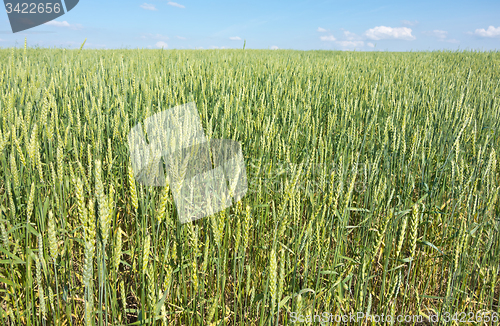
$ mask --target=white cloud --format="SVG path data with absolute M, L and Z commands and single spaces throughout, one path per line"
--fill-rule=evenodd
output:
M 333 35 L 329 35 L 327 36 L 322 36 L 320 37 L 321 41 L 335 41 L 336 39 Z
M 344 31 L 344 36 L 345 36 L 347 40 L 351 40 L 351 41 L 359 38 L 356 34 L 348 31 Z
M 343 47 L 350 48 L 362 47 L 364 46 L 364 42 L 362 41 L 337 41 L 337 45 L 338 44 Z
M 146 10 L 157 11 L 157 9 L 154 4 L 151 4 L 143 3 L 140 7 Z
M 155 47 L 162 48 L 168 48 L 168 44 L 166 42 L 162 41 L 158 41 L 155 45 L 157 46 Z
M 343 40 L 340 40 L 336 42 L 339 45 L 344 48 L 348 49 L 359 48 L 364 46 L 365 44 L 362 37 L 361 37 L 355 33 L 342 29 L 344 35 Z
M 447 31 L 439 30 L 434 30 L 432 31 L 423 32 L 423 34 L 424 34 L 436 37 L 439 41 L 456 44 L 458 44 L 461 42 L 455 39 L 448 39 L 448 33 Z
M 414 26 L 418 24 L 419 22 L 417 20 L 413 21 L 403 20 L 400 22 L 404 25 L 409 26 Z
M 443 40 L 447 37 L 448 33 L 447 31 L 439 30 L 435 30 L 428 32 L 424 32 L 424 34 L 433 36 L 438 38 L 439 39 Z
M 321 27 L 318 27 L 317 31 L 320 32 L 326 32 L 327 30 Z
M 182 5 L 175 2 L 172 2 L 170 1 L 166 3 L 168 4 L 168 5 L 180 8 L 184 8 L 186 7 Z
M 181 40 L 186 40 L 186 38 L 181 36 L 177 36 L 175 37 Z
M 487 30 L 483 29 L 476 29 L 474 33 L 476 35 L 482 37 L 489 37 L 491 38 L 500 36 L 500 26 L 496 28 L 493 26 L 489 26 Z
M 270 49 L 272 50 L 276 50 L 280 48 L 279 47 L 275 45 L 274 45 L 273 46 L 272 45 Z
M 53 20 L 53 21 L 46 22 L 45 25 L 59 27 L 65 27 L 76 30 L 82 28 L 82 25 L 78 24 L 70 24 L 66 21 L 57 21 Z
M 405 27 L 399 27 L 395 28 L 383 26 L 378 26 L 368 30 L 364 34 L 370 39 L 375 40 L 390 39 L 413 40 L 416 38 L 412 34 L 412 29 Z
M 367 44 L 368 47 L 374 48 L 375 46 L 373 43 L 369 42 Z
M 46 22 L 45 25 L 61 27 L 70 27 L 70 24 L 66 21 L 61 21 L 63 22 L 53 20 L 53 21 Z
M 242 39 L 238 36 L 232 36 L 234 37 L 229 37 L 230 40 L 234 40 L 238 41 Z
M 169 39 L 169 37 L 161 34 L 152 34 L 148 33 L 141 36 L 141 38 L 145 39 L 149 39 L 162 40 L 164 41 Z
M 448 33 L 447 31 L 439 30 L 434 30 L 433 32 L 435 36 L 441 39 L 445 39 L 447 37 Z

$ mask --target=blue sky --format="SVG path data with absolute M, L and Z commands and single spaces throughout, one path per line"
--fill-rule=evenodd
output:
M 86 37 L 86 48 L 158 48 L 179 49 L 242 48 L 245 39 L 247 48 L 262 49 L 330 50 L 385 51 L 407 51 L 457 49 L 491 50 L 500 49 L 500 1 L 420 1 L 300 1 L 296 0 L 282 1 L 242 1 L 148 0 L 136 1 L 130 0 L 112 1 L 80 0 L 79 4 L 68 13 L 53 21 L 26 31 L 13 34 L 5 10 L 0 16 L 0 47 L 23 46 L 26 37 L 30 46 L 78 48 Z

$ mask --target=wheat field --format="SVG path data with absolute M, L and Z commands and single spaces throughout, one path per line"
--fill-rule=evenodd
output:
M 445 312 L 475 314 L 493 317 L 500 312 L 499 168 L 497 159 L 500 143 L 500 54 L 496 52 L 357 52 L 269 50 L 113 50 L 24 48 L 0 49 L 0 324 L 12 325 L 291 325 L 292 313 L 309 314 L 421 314 L 425 320 Z M 148 187 L 135 181 L 126 137 L 131 128 L 153 114 L 187 102 L 195 102 L 208 139 L 231 139 L 242 143 L 249 189 L 241 201 L 217 214 L 187 224 L 179 223 L 170 187 Z

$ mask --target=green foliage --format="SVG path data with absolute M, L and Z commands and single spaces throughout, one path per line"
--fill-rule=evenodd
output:
M 498 234 L 500 176 L 498 162 L 500 109 L 499 105 L 500 55 L 496 52 L 419 52 L 415 53 L 231 50 L 122 50 L 102 51 L 83 49 L 6 49 L 0 50 L 0 317 L 2 325 L 120 325 L 129 324 L 222 325 L 281 325 L 290 323 L 290 312 L 346 314 L 358 312 L 431 315 L 440 312 L 499 312 L 500 240 Z M 207 137 L 241 141 L 246 163 L 249 190 L 240 202 L 217 214 L 188 224 L 179 224 L 171 192 L 165 189 L 142 186 L 131 177 L 127 139 L 130 128 L 154 113 L 195 100 Z

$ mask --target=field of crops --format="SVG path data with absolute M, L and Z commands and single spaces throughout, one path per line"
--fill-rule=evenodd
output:
M 441 313 L 472 313 L 493 318 L 500 312 L 500 260 L 499 213 L 500 168 L 497 159 L 500 143 L 500 52 L 364 52 L 229 50 L 89 50 L 23 48 L 0 49 L 0 325 L 127 325 L 131 324 L 216 325 L 284 325 L 292 323 L 296 312 L 306 316 L 327 312 L 334 315 L 362 313 L 383 315 L 420 314 L 426 319 Z M 249 189 L 241 201 L 218 214 L 181 225 L 169 187 L 145 186 L 135 181 L 126 138 L 131 128 L 153 114 L 187 102 L 195 102 L 208 139 L 233 139 L 242 144 Z

